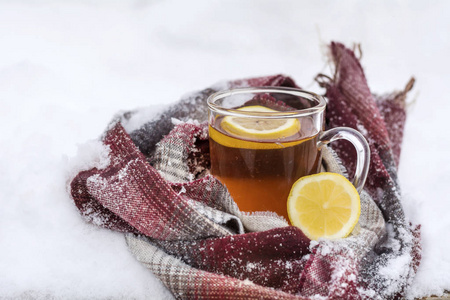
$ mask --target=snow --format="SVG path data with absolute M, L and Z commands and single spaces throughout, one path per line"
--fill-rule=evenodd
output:
M 332 39 L 349 45 L 360 42 L 363 52 L 362 63 L 373 92 L 383 93 L 404 87 L 412 74 L 418 81 L 410 94 L 410 105 L 399 172 L 407 217 L 413 222 L 422 224 L 423 260 L 409 294 L 410 298 L 442 293 L 444 289 L 450 290 L 450 222 L 447 184 L 450 180 L 450 138 L 446 132 L 449 109 L 449 78 L 450 20 L 447 15 L 450 5 L 447 1 L 315 1 L 200 1 L 114 0 L 47 1 L 24 1 L 0 1 L 0 171 L 0 298 L 67 299 L 98 298 L 171 299 L 170 295 L 156 278 L 135 260 L 127 249 L 122 235 L 85 223 L 66 192 L 66 181 L 72 170 L 105 165 L 107 151 L 93 141 L 100 136 L 117 112 L 149 107 L 128 129 L 137 128 L 145 119 L 185 94 L 228 79 L 283 73 L 291 76 L 303 87 L 316 92 L 323 92 L 313 80 L 318 72 L 329 73 L 323 47 Z
M 67 161 L 68 165 L 67 170 L 67 179 L 70 180 L 77 174 L 81 171 L 88 170 L 92 168 L 102 169 L 106 168 L 110 164 L 110 160 L 109 156 L 110 150 L 109 146 L 104 145 L 99 139 L 94 139 L 78 145 L 77 154 L 69 161 Z
M 165 105 L 158 105 L 160 106 L 153 105 L 149 105 L 149 106 L 133 109 L 133 116 L 126 121 L 122 122 L 122 124 L 127 132 L 132 132 L 137 129 L 144 125 L 148 120 L 155 118 L 163 111 L 169 106 Z M 120 116 L 125 112 L 119 111 L 116 115 Z

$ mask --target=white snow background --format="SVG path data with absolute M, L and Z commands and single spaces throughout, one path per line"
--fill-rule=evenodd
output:
M 199 1 L 30 1 L 0 1 L 0 298 L 47 299 L 172 299 L 170 295 L 156 278 L 135 260 L 127 249 L 122 235 L 84 223 L 66 190 L 68 172 L 95 158 L 99 148 L 93 140 L 99 137 L 116 112 L 151 106 L 156 110 L 189 92 L 202 89 L 222 80 L 283 73 L 292 77 L 304 88 L 323 93 L 313 79 L 318 72 L 328 72 L 323 46 L 333 40 L 344 42 L 348 46 L 361 42 L 363 53 L 362 61 L 372 92 L 381 93 L 403 88 L 413 74 L 418 81 L 409 96 L 410 103 L 400 167 L 400 178 L 404 196 L 404 207 L 411 221 L 422 224 L 423 244 L 423 259 L 413 286 L 407 295 L 411 298 L 440 293 L 450 288 L 450 206 L 448 184 L 450 180 L 450 87 L 450 1 L 218 1 L 213 0 Z

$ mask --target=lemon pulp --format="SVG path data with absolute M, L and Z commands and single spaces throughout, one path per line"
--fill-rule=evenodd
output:
M 252 117 L 225 116 L 222 120 L 220 124 L 223 130 L 224 130 L 231 135 L 244 138 L 248 138 L 258 140 L 267 140 L 271 139 L 273 140 L 285 138 L 294 135 L 300 131 L 300 121 L 294 118 L 288 118 L 272 119 Z M 262 106 L 256 105 L 254 106 L 248 106 L 237 109 L 240 111 L 273 113 L 278 111 Z
M 314 175 L 306 176 L 301 178 L 294 183 L 288 198 L 287 207 L 288 215 L 292 225 L 299 227 L 310 239 L 316 240 L 320 238 L 333 239 L 343 238 L 349 235 L 357 223 L 360 215 L 360 197 L 354 186 L 342 175 L 334 173 L 320 173 Z

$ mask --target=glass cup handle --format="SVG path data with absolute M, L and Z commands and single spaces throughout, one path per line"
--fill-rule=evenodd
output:
M 370 158 L 370 149 L 368 144 L 366 140 L 362 134 L 355 130 L 351 128 L 345 127 L 337 127 L 324 132 L 320 136 L 318 144 L 319 150 L 323 145 L 327 145 L 331 142 L 342 139 L 346 140 L 352 143 L 356 150 L 357 156 L 356 168 L 354 177 L 352 183 L 360 194 L 367 178 L 369 168 Z

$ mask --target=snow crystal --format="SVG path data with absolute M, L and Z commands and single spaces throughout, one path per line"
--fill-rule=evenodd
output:
M 247 279 L 243 279 L 245 280 L 242 280 L 241 279 L 240 284 L 247 285 L 254 285 L 254 284 L 251 280 Z
M 177 125 L 184 124 L 188 123 L 186 124 L 191 124 L 198 125 L 200 124 L 198 120 L 191 119 L 183 120 L 185 121 L 181 120 L 180 120 L 176 118 L 171 118 L 171 120 L 172 124 L 176 126 Z
M 147 107 L 142 107 L 130 112 L 130 115 L 128 119 L 122 118 L 121 123 L 124 128 L 126 132 L 130 133 L 142 127 L 146 123 L 152 120 L 157 118 L 165 109 L 167 109 L 168 105 L 162 105 L 158 106 L 152 105 Z M 116 114 L 121 117 L 125 112 L 120 112 Z
M 363 124 L 358 121 L 358 122 L 356 126 L 358 131 L 365 136 L 369 135 L 368 134 L 368 131 L 367 130 L 364 126 Z
M 385 288 L 384 292 L 391 294 L 397 290 L 396 281 L 400 278 L 405 278 L 408 274 L 409 270 L 409 266 L 411 263 L 412 258 L 409 254 L 406 254 L 390 259 L 388 264 L 379 269 L 379 274 L 393 283 L 389 285 Z
M 408 254 L 404 254 L 406 255 L 401 255 L 392 259 L 390 259 L 388 264 L 387 265 L 380 268 L 379 273 L 383 276 L 387 278 L 391 278 L 394 279 L 398 278 L 402 278 L 406 276 L 409 270 L 407 266 L 411 263 L 411 256 Z
M 256 265 L 254 263 L 250 262 L 248 262 L 246 266 L 246 270 L 249 272 L 252 272 L 256 267 Z
M 110 161 L 109 156 L 110 150 L 109 146 L 104 145 L 100 140 L 91 140 L 78 146 L 77 155 L 69 159 L 67 167 L 68 173 L 68 179 L 71 180 L 75 175 L 81 171 L 88 170 L 92 168 L 103 169 L 109 165 Z
M 292 266 L 293 267 L 291 262 L 289 261 L 288 260 L 285 264 L 284 268 L 285 266 L 285 268 L 290 270 L 291 268 L 292 270 Z

